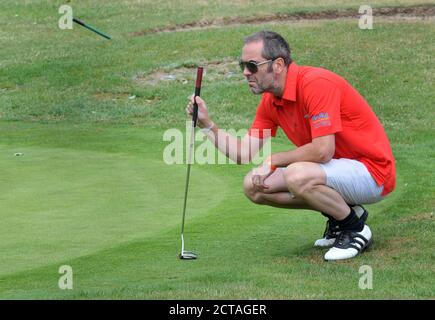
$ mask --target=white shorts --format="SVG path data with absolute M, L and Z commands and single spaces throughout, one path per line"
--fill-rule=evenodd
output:
M 326 174 L 326 185 L 336 190 L 344 199 L 349 205 L 358 204 L 368 204 L 377 202 L 383 199 L 382 194 L 384 187 L 378 185 L 369 172 L 364 164 L 358 161 L 344 158 L 339 159 L 334 159 L 324 164 L 320 164 Z

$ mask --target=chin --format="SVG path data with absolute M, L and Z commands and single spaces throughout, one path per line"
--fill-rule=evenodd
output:
M 250 89 L 253 94 L 261 94 L 265 91 L 259 88 L 255 88 L 251 87 Z

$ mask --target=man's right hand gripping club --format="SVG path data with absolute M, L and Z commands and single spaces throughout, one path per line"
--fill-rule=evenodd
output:
M 211 130 L 214 125 L 213 121 L 209 118 L 208 110 L 205 101 L 198 96 L 195 97 L 195 95 L 191 95 L 189 98 L 189 102 L 186 108 L 186 113 L 191 116 L 193 115 L 193 106 L 195 101 L 195 99 L 198 106 L 198 119 L 197 123 L 200 128 L 206 128 Z

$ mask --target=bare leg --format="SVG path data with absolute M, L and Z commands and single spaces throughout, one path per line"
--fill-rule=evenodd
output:
M 289 165 L 286 169 L 278 169 L 264 182 L 270 187 L 262 192 L 255 191 L 252 186 L 251 177 L 251 172 L 245 177 L 244 188 L 246 196 L 253 202 L 282 208 L 305 209 L 309 209 L 326 213 L 337 220 L 343 220 L 349 213 L 349 207 L 338 192 L 326 185 L 326 176 L 319 164 L 308 162 L 302 162 Z
M 244 183 L 244 190 L 247 197 L 255 203 L 259 204 L 272 206 L 281 208 L 314 210 L 303 199 L 296 197 L 291 193 L 288 190 L 284 176 L 284 168 L 279 168 L 265 181 L 269 185 L 269 189 L 267 189 L 262 193 L 257 192 L 253 188 L 251 180 L 252 172 L 249 172 L 245 178 Z
M 265 193 L 262 195 L 263 199 L 263 204 L 280 208 L 301 209 L 316 210 L 311 207 L 303 200 L 295 197 L 288 192 L 280 192 L 271 194 Z
M 349 213 L 350 209 L 340 194 L 335 190 L 327 186 L 326 185 L 326 176 L 324 171 L 319 164 L 308 162 L 299 162 L 288 166 L 284 173 L 284 177 L 289 191 L 301 198 L 310 206 L 316 210 L 323 212 L 331 216 L 337 220 L 343 220 Z

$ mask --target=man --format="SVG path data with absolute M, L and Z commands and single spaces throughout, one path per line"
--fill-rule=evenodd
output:
M 221 130 L 210 118 L 204 100 L 196 96 L 198 107 L 198 125 L 219 150 L 238 163 L 248 163 L 271 136 L 275 136 L 278 126 L 298 148 L 288 151 L 271 154 L 261 166 L 248 173 L 244 181 L 244 193 L 254 203 L 284 208 L 309 209 L 320 212 L 328 218 L 326 229 L 323 238 L 316 241 L 314 246 L 331 247 L 324 256 L 324 260 L 340 260 L 354 257 L 370 246 L 373 233 L 365 223 L 368 213 L 361 205 L 380 201 L 395 188 L 395 164 L 391 148 L 383 127 L 366 101 L 345 79 L 325 69 L 298 65 L 292 60 L 288 44 L 278 33 L 262 31 L 245 38 L 240 65 L 252 93 L 262 95 L 252 126 L 244 138 L 238 139 Z M 192 96 L 187 107 L 188 114 L 192 115 L 192 106 L 195 98 Z

